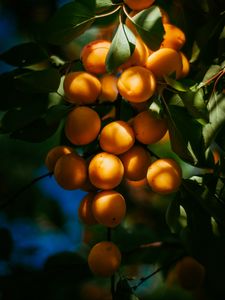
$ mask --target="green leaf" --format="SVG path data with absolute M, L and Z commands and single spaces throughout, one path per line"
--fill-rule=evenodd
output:
M 34 93 L 40 93 L 53 92 L 57 91 L 58 88 L 60 83 L 61 77 L 61 76 L 57 69 L 51 68 L 39 71 L 28 71 L 27 73 L 20 75 L 14 77 L 14 82 L 17 89 L 25 92 Z
M 205 157 L 205 151 L 202 134 L 202 125 L 198 122 L 187 112 L 185 108 L 178 106 L 171 105 L 167 107 L 167 112 L 168 122 L 171 144 L 173 151 L 182 159 L 191 164 L 198 166 L 203 166 L 206 164 Z
M 30 97 L 30 102 L 27 103 L 29 104 L 18 108 L 13 108 L 7 111 L 3 116 L 1 120 L 1 126 L 0 128 L 2 133 L 10 133 L 20 129 L 32 122 L 39 117 L 44 113 L 48 104 L 48 95 L 45 94 L 40 97 L 40 95 L 32 95 L 32 97 Z
M 210 67 L 205 74 L 203 79 L 202 82 L 203 85 L 210 79 L 215 75 L 219 73 L 222 69 L 221 66 L 217 65 L 211 65 Z
M 68 114 L 71 109 L 71 106 L 61 105 L 55 105 L 51 107 L 46 111 L 45 117 L 44 117 L 47 124 L 48 125 L 54 124 L 59 122 L 60 121 Z
M 10 136 L 12 138 L 21 140 L 34 143 L 38 143 L 43 141 L 47 139 L 55 133 L 57 129 L 59 124 L 56 124 L 48 126 L 44 118 L 39 118 L 30 123 L 26 126 L 20 129 L 13 132 Z
M 169 227 L 172 233 L 175 233 L 179 231 L 180 227 L 179 221 L 180 213 L 180 199 L 177 197 L 175 197 L 170 203 L 167 209 L 166 214 L 166 220 L 167 224 Z
M 83 33 L 87 29 L 91 26 L 95 19 L 94 11 L 88 9 L 88 6 L 84 3 L 74 2 L 66 4 L 60 8 L 49 22 L 46 27 L 43 31 L 43 36 L 46 41 L 52 44 L 59 45 L 63 45 L 70 42 L 75 38 Z
M 135 15 L 135 16 L 130 19 L 134 23 L 135 27 L 143 40 L 149 48 L 153 50 L 157 50 L 160 46 L 163 40 L 163 37 L 165 32 L 163 27 L 161 13 L 158 7 L 156 6 L 151 6 L 150 8 L 143 10 Z
M 15 46 L 0 55 L 0 60 L 1 60 L 11 65 L 21 67 L 29 66 L 38 63 L 47 59 L 48 59 L 48 55 L 46 51 L 38 44 L 33 42 L 28 42 L 30 43 L 26 43 Z
M 210 98 L 207 106 L 209 113 L 209 123 L 206 124 L 203 129 L 204 143 L 205 141 L 205 147 L 208 147 L 213 141 L 216 137 L 219 132 L 224 125 L 225 123 L 225 95 L 224 93 L 220 93 L 217 91 L 215 91 Z
M 176 90 L 181 92 L 185 92 L 189 90 L 189 88 L 180 82 L 168 76 L 164 76 L 164 78 L 167 84 Z
M 133 293 L 131 287 L 130 287 L 128 282 L 127 279 L 120 279 L 117 284 L 115 293 L 114 298 L 114 300 L 138 300 L 138 299 Z
M 199 89 L 195 92 L 191 91 L 190 90 L 184 93 L 179 93 L 179 95 L 182 100 L 182 101 L 189 112 L 194 118 L 201 119 L 205 120 L 207 123 L 208 119 L 208 113 L 206 105 L 204 98 L 204 94 L 203 89 Z
M 203 186 L 198 184 L 196 181 L 190 180 L 183 180 L 183 185 L 186 191 L 189 193 L 190 197 L 199 203 L 207 214 L 212 217 L 218 222 L 224 226 L 225 226 L 225 222 L 224 215 L 225 204 L 220 202 L 218 198 L 211 192 L 209 190 L 207 186 Z
M 118 28 L 114 37 L 109 51 L 106 60 L 106 67 L 108 72 L 112 72 L 116 70 L 122 64 L 127 61 L 132 54 L 135 48 L 135 37 L 131 30 L 125 25 L 121 23 Z

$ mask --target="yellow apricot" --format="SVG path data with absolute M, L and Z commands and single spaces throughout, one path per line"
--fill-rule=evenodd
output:
M 171 73 L 175 73 L 177 78 L 178 77 L 179 77 L 181 73 L 182 69 L 182 60 L 180 54 L 175 50 L 171 48 L 162 48 L 152 53 L 148 58 L 146 62 L 146 66 L 156 77 L 160 79 L 164 76 L 167 76 L 173 74 Z
M 135 138 L 133 130 L 130 125 L 126 122 L 121 120 L 117 121 L 115 121 L 111 122 L 104 127 L 103 128 L 100 133 L 99 140 L 100 145 L 103 150 L 114 154 L 120 154 L 125 152 L 132 147 L 135 141 Z
M 113 228 L 120 224 L 124 217 L 125 217 L 126 211 L 126 205 L 124 197 L 119 193 L 113 190 L 108 190 L 106 191 L 102 191 L 97 193 L 93 200 L 92 207 L 93 214 L 97 221 L 101 224 L 107 227 Z
M 186 37 L 184 33 L 181 29 L 174 25 L 165 23 L 167 24 L 165 24 L 163 25 L 165 32 L 163 41 L 161 45 L 162 48 L 171 48 L 177 50 L 177 51 L 181 49 L 186 41 Z
M 136 139 L 140 142 L 144 144 L 151 144 L 155 143 L 161 139 L 163 137 L 167 130 L 167 123 L 165 119 L 160 118 L 158 114 L 157 113 L 150 110 L 145 111 L 141 112 L 137 115 L 136 115 L 132 121 L 132 125 L 135 135 Z
M 92 208 L 92 204 L 95 196 L 95 193 L 87 193 L 89 194 L 85 195 L 81 201 L 78 211 L 79 218 L 84 224 L 89 225 L 94 225 L 98 223 L 96 219 L 93 214 Z
M 72 72 L 65 75 L 64 82 L 64 91 L 66 98 L 67 101 L 74 104 L 91 104 L 95 103 L 101 91 L 101 84 L 98 78 L 91 74 L 87 72 L 82 71 L 78 71 L 76 72 Z
M 180 51 L 179 54 L 181 55 L 182 61 L 182 68 L 181 72 L 179 76 L 179 78 L 183 78 L 187 76 L 189 73 L 190 69 L 190 65 L 189 61 L 183 52 Z
M 151 161 L 151 157 L 149 153 L 143 146 L 139 145 L 134 145 L 134 146 L 124 153 L 119 156 L 123 164 L 124 168 L 124 177 L 130 180 L 137 181 L 142 179 L 146 176 L 148 167 Z
M 124 1 L 127 5 L 128 6 L 133 10 L 139 10 L 137 11 L 142 10 L 148 8 L 156 1 L 154 0 L 124 0 Z
M 148 47 L 147 47 L 139 36 L 136 36 L 136 43 L 134 51 L 131 56 L 125 63 L 120 66 L 121 69 L 127 69 L 128 67 L 135 66 L 144 66 L 149 55 L 149 51 Z
M 69 153 L 71 154 L 64 155 L 59 158 L 56 163 L 54 170 L 54 175 L 57 182 L 60 186 L 67 190 L 71 190 L 80 188 L 84 183 L 87 177 L 87 167 L 86 163 L 84 159 L 78 155 L 74 153 Z
M 105 190 L 109 190 L 114 188 L 119 185 L 122 180 L 124 172 L 124 168 L 122 162 L 116 155 L 105 152 L 101 152 L 96 155 L 91 159 L 88 170 L 89 174 L 89 178 L 92 184 L 98 188 L 101 189 Z
M 117 83 L 117 77 L 111 74 L 105 74 L 100 78 L 101 88 L 101 92 L 98 99 L 102 102 L 108 101 L 110 102 L 114 102 L 117 98 L 118 94 Z
M 90 252 L 88 256 L 88 263 L 89 267 L 94 274 L 98 276 L 105 277 L 109 277 L 113 275 L 118 269 L 121 263 L 121 253 L 119 249 L 113 242 L 107 241 L 103 241 L 98 243 L 90 250 Z
M 177 191 L 181 183 L 182 177 L 182 172 L 180 166 L 173 159 L 165 158 L 160 158 L 162 159 L 158 159 L 150 165 L 147 171 L 147 180 L 149 185 L 154 192 L 161 194 L 168 194 Z
M 118 80 L 118 90 L 121 95 L 127 100 L 131 102 L 144 102 L 148 100 L 154 93 L 156 88 L 156 81 L 154 76 L 152 72 L 145 68 L 141 66 L 134 66 L 124 70 Z
M 81 52 L 81 60 L 86 71 L 91 73 L 98 74 L 102 74 L 106 72 L 106 65 L 105 61 L 110 47 L 112 43 L 106 40 L 95 40 L 91 42 L 84 46 Z
M 65 155 L 73 152 L 73 149 L 71 147 L 67 146 L 57 146 L 53 148 L 48 152 L 45 160 L 45 164 L 46 166 L 50 172 L 54 171 L 54 168 L 57 161 L 62 155 Z
M 81 106 L 72 110 L 68 115 L 66 119 L 65 126 L 65 134 L 67 138 L 68 138 L 70 142 L 76 145 L 85 145 L 95 140 L 99 133 L 101 126 L 101 120 L 99 116 L 96 111 L 88 107 L 82 106 Z

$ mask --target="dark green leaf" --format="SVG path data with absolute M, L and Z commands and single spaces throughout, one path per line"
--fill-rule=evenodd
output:
M 61 7 L 49 22 L 43 32 L 44 38 L 47 42 L 57 45 L 62 45 L 71 41 L 76 37 L 82 34 L 85 30 L 89 28 L 94 21 L 95 20 L 94 11 L 88 9 L 88 6 L 82 3 L 76 2 L 71 2 Z
M 51 68 L 39 71 L 28 71 L 27 73 L 20 75 L 14 77 L 14 82 L 17 89 L 25 92 L 34 93 L 40 93 L 53 92 L 57 91 L 57 90 L 59 86 L 61 77 L 59 72 L 55 69 Z
M 57 123 L 63 119 L 69 112 L 71 110 L 71 106 L 61 105 L 55 105 L 51 107 L 46 111 L 45 117 L 46 123 L 49 125 L 56 123 Z
M 135 48 L 135 37 L 131 30 L 125 25 L 124 24 L 120 24 L 112 41 L 112 43 L 108 54 L 106 60 L 106 67 L 108 72 L 112 72 L 116 70 L 120 65 L 127 61 L 132 54 Z
M 207 186 L 203 186 L 198 184 L 196 181 L 190 180 L 183 180 L 183 185 L 186 190 L 189 194 L 191 198 L 198 202 L 209 216 L 211 216 L 218 222 L 224 226 L 225 226 L 225 222 L 224 215 L 225 204 L 220 202 L 220 200 L 211 192 L 210 191 Z
M 141 37 L 148 47 L 153 50 L 157 50 L 160 46 L 163 40 L 163 37 L 165 32 L 163 27 L 161 13 L 158 7 L 156 6 L 151 6 L 151 7 L 142 11 L 138 13 L 131 19 Z
M 214 75 L 218 74 L 221 70 L 222 69 L 221 66 L 217 65 L 214 65 L 210 66 L 210 67 L 204 76 L 203 81 L 202 79 L 203 84 L 213 77 Z
M 43 141 L 47 139 L 55 133 L 58 127 L 58 124 L 53 124 L 55 125 L 48 126 L 43 118 L 39 118 L 34 121 L 21 129 L 18 130 L 13 132 L 10 136 L 12 138 L 22 140 L 29 142 L 38 143 Z
M 26 43 L 18 45 L 1 54 L 0 55 L 0 60 L 2 60 L 5 62 L 14 66 L 23 67 L 32 65 L 40 62 L 44 60 L 48 59 L 48 54 L 39 44 L 31 42 L 30 43 Z
M 138 300 L 138 299 L 133 293 L 131 287 L 130 287 L 128 282 L 127 279 L 121 279 L 117 284 L 115 293 L 114 298 L 114 300 Z
M 205 164 L 205 151 L 203 142 L 202 131 L 202 125 L 198 122 L 187 112 L 185 108 L 178 106 L 171 105 L 167 107 L 167 113 L 169 129 L 171 144 L 173 151 L 181 157 L 181 158 L 189 163 L 200 166 Z
M 174 233 L 178 232 L 180 227 L 179 223 L 180 211 L 180 201 L 178 197 L 175 197 L 170 203 L 167 209 L 166 214 L 166 220 L 167 224 L 169 227 L 172 233 Z
M 203 133 L 205 145 L 205 147 L 208 147 L 213 141 L 216 137 L 220 130 L 223 126 L 225 123 L 225 94 L 223 93 L 219 93 L 215 90 L 210 98 L 207 106 L 209 113 L 209 123 L 205 125 L 203 129 Z

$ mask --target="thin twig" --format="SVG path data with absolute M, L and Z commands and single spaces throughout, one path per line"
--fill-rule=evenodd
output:
M 0 203 L 0 210 L 4 209 L 14 202 L 15 200 L 32 186 L 39 181 L 45 178 L 45 177 L 52 176 L 53 174 L 53 172 L 49 172 L 47 173 L 42 175 L 34 179 L 29 183 L 24 186 L 13 195 L 2 203 L 1 205 Z

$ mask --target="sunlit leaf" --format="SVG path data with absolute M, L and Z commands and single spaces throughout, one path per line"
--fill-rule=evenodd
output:
M 108 54 L 106 60 L 106 67 L 108 72 L 111 72 L 115 70 L 122 64 L 127 61 L 132 54 L 135 48 L 135 37 L 131 30 L 125 25 L 124 24 L 120 24 L 112 41 L 112 43 Z
M 153 50 L 157 50 L 160 46 L 163 40 L 163 37 L 165 32 L 163 27 L 161 13 L 158 6 L 151 6 L 150 8 L 143 10 L 135 15 L 135 16 L 131 18 L 132 22 L 134 23 L 135 27 L 143 40 L 149 48 Z

